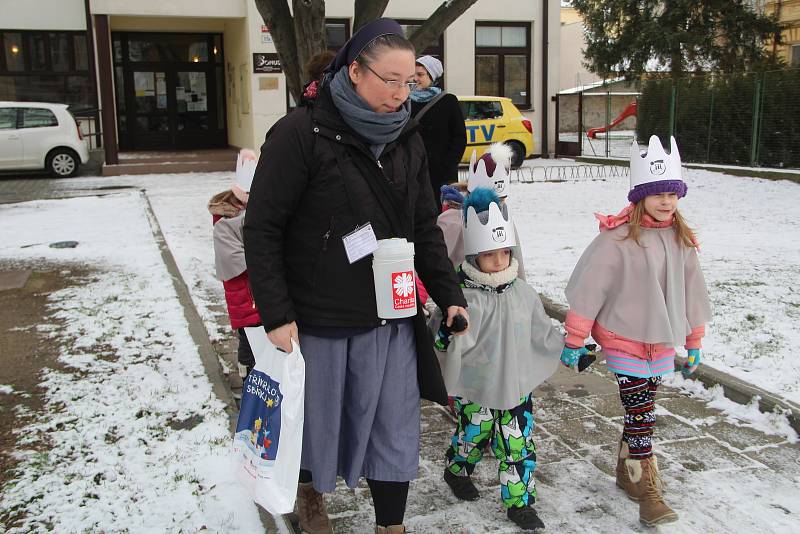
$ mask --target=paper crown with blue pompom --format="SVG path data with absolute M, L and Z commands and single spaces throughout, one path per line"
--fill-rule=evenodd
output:
M 500 199 L 507 197 L 510 189 L 510 166 L 513 155 L 512 148 L 502 143 L 495 143 L 478 159 L 474 149 L 470 159 L 468 179 L 468 190 L 471 194 L 477 188 L 488 188 L 494 191 Z
M 467 199 L 464 204 L 464 255 L 476 255 L 481 253 L 504 248 L 510 248 L 516 246 L 516 238 L 514 228 L 509 209 L 505 204 L 501 207 L 497 195 L 490 188 L 477 188 Z

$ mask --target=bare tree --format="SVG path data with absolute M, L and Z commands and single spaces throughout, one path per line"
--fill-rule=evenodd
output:
M 289 0 L 255 0 L 258 10 L 269 29 L 282 64 L 290 93 L 298 100 L 307 76 L 303 71 L 304 64 L 314 55 L 326 49 L 325 24 L 325 0 L 291 0 L 293 10 L 289 11 Z M 478 0 L 445 0 L 438 7 L 409 38 L 417 50 L 423 50 L 438 39 L 447 27 Z M 354 31 L 371 21 L 382 16 L 389 0 L 354 0 Z

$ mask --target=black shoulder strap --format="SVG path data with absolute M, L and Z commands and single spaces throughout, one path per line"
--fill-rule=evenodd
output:
M 401 210 L 402 206 L 399 206 L 388 180 L 383 171 L 382 165 L 376 159 L 374 169 L 368 168 L 373 164 L 365 162 L 366 158 L 356 149 L 348 146 L 347 148 L 350 153 L 354 163 L 358 167 L 385 214 L 388 218 L 393 231 L 397 237 L 410 237 L 411 230 L 407 222 L 407 217 L 403 217 Z
M 414 118 L 419 122 L 422 118 L 433 106 L 436 103 L 448 93 L 442 91 L 431 99 L 417 114 Z

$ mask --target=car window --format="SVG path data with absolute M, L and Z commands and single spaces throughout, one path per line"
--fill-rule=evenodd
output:
M 481 120 L 501 118 L 503 115 L 501 102 L 496 101 L 471 101 L 466 103 L 467 105 L 464 114 L 466 120 Z
M 17 108 L 2 108 L 0 111 L 0 130 L 5 129 L 16 129 L 17 117 Z
M 22 124 L 21 128 L 34 128 L 41 127 L 58 126 L 58 121 L 53 112 L 47 109 L 39 108 L 23 108 Z

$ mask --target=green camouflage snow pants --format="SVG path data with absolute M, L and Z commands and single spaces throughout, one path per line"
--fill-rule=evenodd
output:
M 501 498 L 505 507 L 521 507 L 535 503 L 536 492 L 533 474 L 536 467 L 536 450 L 533 438 L 534 422 L 532 406 L 532 395 L 527 395 L 518 406 L 509 410 L 501 410 L 486 408 L 458 397 L 453 398 L 457 421 L 457 426 L 446 453 L 447 467 L 453 474 L 459 475 L 464 474 L 471 475 L 477 463 L 481 460 L 486 443 L 490 438 L 493 452 L 499 461 L 498 471 L 501 488 Z

